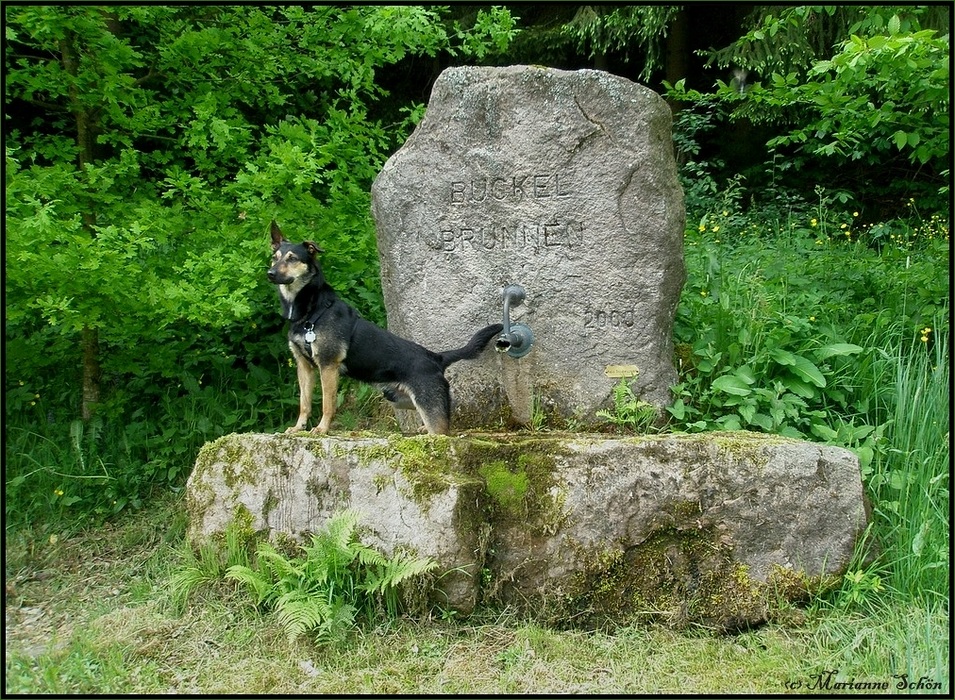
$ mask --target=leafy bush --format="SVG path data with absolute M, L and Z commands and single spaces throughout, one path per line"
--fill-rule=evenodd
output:
M 883 19 L 880 8 L 866 8 L 866 14 L 850 28 L 847 38 L 828 48 L 821 34 L 815 47 L 806 41 L 837 8 L 804 6 L 767 13 L 760 26 L 711 59 L 757 71 L 759 78 L 746 84 L 718 81 L 716 91 L 707 93 L 685 88 L 685 81 L 665 84 L 668 97 L 709 112 L 718 123 L 744 122 L 772 126 L 776 133 L 767 135 L 766 147 L 778 160 L 774 166 L 785 170 L 793 185 L 810 189 L 811 181 L 835 183 L 855 179 L 855 198 L 897 211 L 907 191 L 931 202 L 932 211 L 944 211 L 948 201 L 950 130 L 950 37 L 930 29 L 920 29 L 916 12 L 902 20 L 897 14 Z

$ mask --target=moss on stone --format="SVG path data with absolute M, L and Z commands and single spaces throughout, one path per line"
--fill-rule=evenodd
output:
M 533 533 L 553 533 L 564 516 L 563 508 L 564 498 L 560 491 L 555 473 L 561 455 L 567 454 L 568 449 L 561 438 L 548 435 L 539 437 L 515 436 L 491 439 L 469 438 L 459 446 L 458 455 L 461 469 L 480 478 L 483 484 L 488 506 L 487 516 L 493 528 L 518 523 Z
M 502 459 L 486 463 L 479 467 L 478 472 L 484 480 L 488 495 L 496 506 L 513 517 L 520 517 L 526 513 L 525 504 L 525 498 L 528 488 L 528 479 L 526 471 L 522 466 L 518 465 L 515 471 L 511 471 Z
M 267 493 L 263 502 L 261 516 L 264 523 L 268 524 L 271 511 L 279 504 L 279 499 L 271 488 Z
M 386 463 L 394 463 L 397 456 L 397 465 L 401 473 L 411 485 L 414 496 L 419 499 L 427 498 L 437 493 L 444 493 L 456 480 L 452 468 L 452 455 L 451 437 L 435 435 L 406 437 L 398 435 L 388 437 L 387 448 L 391 453 L 392 459 L 385 459 Z
M 590 627 L 614 626 L 636 622 L 659 622 L 675 628 L 683 628 L 691 624 L 707 626 L 725 632 L 738 631 L 769 620 L 786 618 L 796 603 L 806 600 L 811 590 L 825 584 L 822 579 L 775 564 L 766 582 L 752 577 L 748 567 L 733 559 L 731 548 L 722 542 L 713 527 L 686 530 L 666 529 L 659 531 L 642 543 L 625 550 L 610 548 L 588 555 L 589 563 L 578 576 L 569 595 L 563 593 L 561 606 L 549 605 L 551 617 L 558 622 L 573 620 L 575 625 Z M 680 506 L 689 509 L 698 506 L 689 502 Z

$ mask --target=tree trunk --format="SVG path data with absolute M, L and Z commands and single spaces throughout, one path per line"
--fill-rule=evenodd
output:
M 78 170 L 82 173 L 86 166 L 95 160 L 95 116 L 80 103 L 76 81 L 78 66 L 73 37 L 69 35 L 60 40 L 61 60 L 65 71 L 74 79 L 70 87 L 70 103 L 76 127 L 78 150 Z M 100 374 L 98 330 L 92 327 L 84 326 L 81 332 L 82 366 L 82 386 L 81 417 L 84 422 L 89 422 L 100 399 Z M 90 210 L 82 213 L 83 225 L 91 238 L 95 237 L 95 212 Z
M 98 337 L 98 332 L 96 328 L 84 327 L 81 333 L 81 342 L 83 354 L 82 391 L 81 418 L 86 423 L 91 419 L 100 400 L 100 385 L 99 381 L 100 375 Z
M 686 9 L 681 9 L 674 18 L 669 28 L 669 33 L 666 40 L 665 67 L 665 78 L 671 85 L 687 76 L 690 53 L 688 41 L 688 21 Z

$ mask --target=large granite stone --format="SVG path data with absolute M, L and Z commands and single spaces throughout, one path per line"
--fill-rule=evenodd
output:
M 447 373 L 453 388 L 455 429 L 529 423 L 534 412 L 578 426 L 596 423 L 595 411 L 610 406 L 611 389 L 621 375 L 632 376 L 638 397 L 661 408 L 670 402 L 669 387 L 677 380 L 672 361 L 672 322 L 685 276 L 682 241 L 685 213 L 673 155 L 670 107 L 650 89 L 607 73 L 517 66 L 504 68 L 450 67 L 437 78 L 424 118 L 402 148 L 388 160 L 372 187 L 372 207 L 377 229 L 383 289 L 390 330 L 437 350 L 459 346 L 476 329 L 501 317 L 501 288 L 511 282 L 525 287 L 526 302 L 513 310 L 512 320 L 529 325 L 536 339 L 531 352 L 520 359 L 488 352 L 477 361 L 453 366 Z
M 551 622 L 649 619 L 653 616 L 674 624 L 701 623 L 728 630 L 764 622 L 781 603 L 792 602 L 846 569 L 866 522 L 858 460 L 849 450 L 770 436 L 742 433 L 618 438 L 596 435 L 500 435 L 322 438 L 251 434 L 226 436 L 204 447 L 186 488 L 192 542 L 207 541 L 233 524 L 262 536 L 302 538 L 320 530 L 333 513 L 350 507 L 361 514 L 362 541 L 389 554 L 399 547 L 436 559 L 441 570 L 432 599 L 439 605 L 467 613 L 482 601 L 506 602 Z

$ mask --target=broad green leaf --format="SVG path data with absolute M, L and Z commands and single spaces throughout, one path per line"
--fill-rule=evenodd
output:
M 751 402 L 738 406 L 737 411 L 740 415 L 747 423 L 751 423 L 756 412 L 756 406 Z
M 739 396 L 745 396 L 749 394 L 751 390 L 745 381 L 734 375 L 722 375 L 712 382 L 713 389 L 729 394 Z
M 843 356 L 857 354 L 865 350 L 860 346 L 849 343 L 835 343 L 820 347 L 813 352 L 816 359 L 821 361 L 834 356 Z
M 736 415 L 721 416 L 716 422 L 720 425 L 720 429 L 729 431 L 740 430 L 742 429 L 742 425 Z
M 795 364 L 795 355 L 779 348 L 774 348 L 770 354 L 771 358 L 777 363 L 784 366 L 791 366 Z
M 756 382 L 756 377 L 752 368 L 748 365 L 742 365 L 734 371 L 734 375 L 744 381 L 746 384 L 751 385 Z
M 684 420 L 686 413 L 686 406 L 682 399 L 677 399 L 672 405 L 667 408 L 668 412 L 678 420 Z
M 817 394 L 816 390 L 810 385 L 798 378 L 791 376 L 783 376 L 780 381 L 786 389 L 795 394 L 804 398 L 810 399 L 814 398 Z
M 771 431 L 775 428 L 772 419 L 764 414 L 758 413 L 755 414 L 750 422 L 766 431 Z
M 900 29 L 900 19 L 897 15 L 893 15 L 893 17 L 889 20 L 888 25 L 888 31 L 890 35 L 895 35 L 899 33 Z
M 864 470 L 870 466 L 874 457 L 874 451 L 870 445 L 866 444 L 858 447 L 854 450 L 860 461 L 860 467 Z
M 824 376 L 815 364 L 802 356 L 794 355 L 794 363 L 791 369 L 798 377 L 821 388 L 825 387 L 827 382 Z

